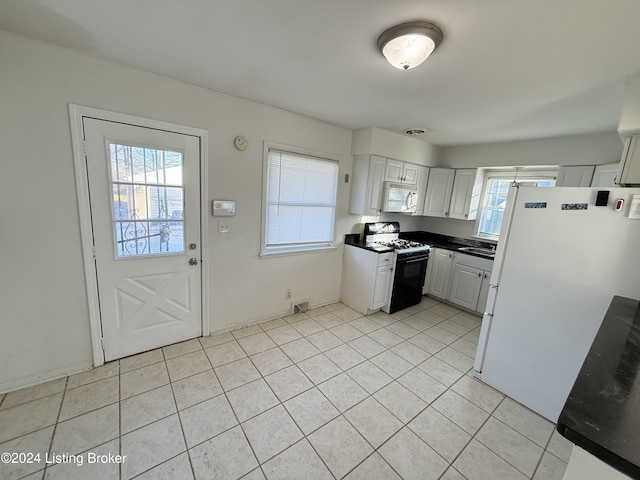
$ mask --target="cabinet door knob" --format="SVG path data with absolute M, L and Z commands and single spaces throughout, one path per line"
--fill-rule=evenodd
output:
M 482 274 L 480 271 L 478 274 L 479 279 L 481 277 L 482 275 Z

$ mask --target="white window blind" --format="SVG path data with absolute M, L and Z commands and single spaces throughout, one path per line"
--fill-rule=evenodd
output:
M 263 253 L 270 253 L 320 249 L 333 246 L 335 213 L 338 173 L 338 162 L 330 160 L 270 149 L 267 160 L 265 231 Z

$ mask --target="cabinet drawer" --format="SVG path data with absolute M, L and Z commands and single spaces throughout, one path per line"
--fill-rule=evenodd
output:
M 457 251 L 455 258 L 455 264 L 463 265 L 481 270 L 491 271 L 493 268 L 493 260 L 474 256 L 461 253 Z
M 384 253 L 378 254 L 378 259 L 377 266 L 391 265 L 393 260 L 393 254 L 394 253 L 390 252 L 388 253 Z

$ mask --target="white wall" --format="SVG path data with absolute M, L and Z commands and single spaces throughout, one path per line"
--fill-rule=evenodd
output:
M 216 93 L 144 72 L 0 31 L 0 137 L 3 187 L 1 194 L 0 255 L 2 276 L 0 280 L 0 392 L 90 367 L 92 357 L 89 333 L 88 310 L 82 262 L 79 223 L 67 103 L 74 103 L 206 129 L 209 133 L 209 198 L 236 199 L 237 215 L 230 220 L 231 234 L 217 234 L 217 221 L 209 221 L 210 287 L 211 326 L 214 331 L 278 316 L 290 308 L 284 290 L 291 287 L 294 299 L 310 299 L 313 305 L 339 300 L 342 247 L 332 252 L 264 259 L 259 258 L 260 239 L 263 141 L 270 141 L 341 155 L 339 196 L 336 237 L 341 243 L 345 232 L 349 232 L 358 218 L 347 214 L 349 186 L 341 181 L 351 169 L 351 130 L 280 110 Z M 232 139 L 241 133 L 250 141 L 246 152 L 234 150 Z
M 625 100 L 619 123 L 618 130 L 621 134 L 640 131 L 640 72 L 627 78 L 625 83 L 626 85 Z
M 393 132 L 377 127 L 368 127 L 353 132 L 351 153 L 354 155 L 368 155 L 372 154 L 407 162 L 427 166 L 436 166 L 440 160 L 440 147 L 428 143 L 405 135 Z
M 620 162 L 623 144 L 616 132 L 592 134 L 498 143 L 455 146 L 441 148 L 440 166 L 457 168 L 540 165 L 592 165 L 614 163 Z

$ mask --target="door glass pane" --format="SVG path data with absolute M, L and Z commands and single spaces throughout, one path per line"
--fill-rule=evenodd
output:
M 184 253 L 184 189 L 182 183 L 182 172 L 183 160 L 181 152 L 161 150 L 143 147 L 110 143 L 109 148 L 112 197 L 112 221 L 114 232 L 116 258 L 180 253 Z

